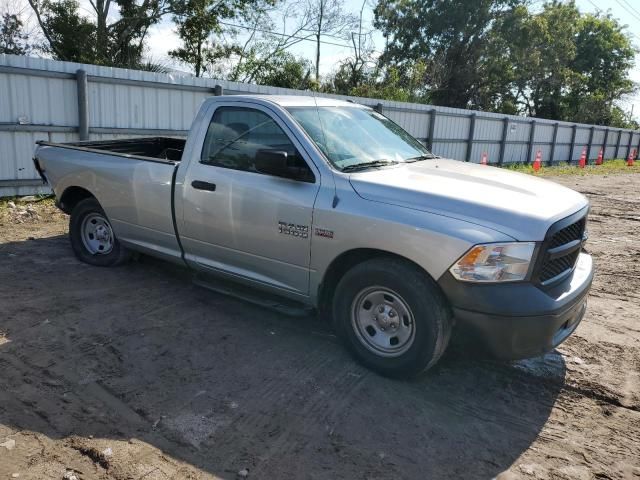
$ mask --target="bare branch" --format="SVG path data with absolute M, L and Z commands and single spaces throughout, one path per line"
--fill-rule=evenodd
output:
M 49 31 L 47 29 L 43 20 L 39 9 L 37 4 L 37 0 L 28 0 L 29 3 L 35 14 L 38 23 L 50 47 L 59 58 L 63 56 L 59 50 L 56 47 L 55 43 L 52 38 Z

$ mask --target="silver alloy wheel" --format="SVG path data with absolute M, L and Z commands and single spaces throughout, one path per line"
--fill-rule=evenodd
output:
M 83 244 L 87 251 L 94 255 L 98 255 L 107 254 L 111 252 L 113 248 L 114 235 L 111 226 L 105 217 L 97 213 L 92 213 L 85 216 L 80 227 L 80 232 Z
M 387 288 L 379 286 L 372 286 L 363 290 L 356 295 L 351 307 L 351 321 L 353 329 L 361 343 L 368 349 L 377 355 L 388 357 L 396 357 L 401 355 L 409 349 L 415 340 L 415 323 L 413 315 L 407 303 L 395 292 Z

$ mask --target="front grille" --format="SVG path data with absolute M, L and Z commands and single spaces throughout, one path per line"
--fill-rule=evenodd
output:
M 537 276 L 538 281 L 543 285 L 549 284 L 551 280 L 573 270 L 579 255 L 586 225 L 586 215 L 578 220 L 560 229 L 551 235 L 542 245 L 542 259 L 538 265 Z M 566 245 L 566 253 L 562 250 Z M 549 231 L 553 231 L 553 225 Z M 579 241 L 578 245 L 574 242 Z
M 555 248 L 559 246 L 564 245 L 572 241 L 577 240 L 581 240 L 585 229 L 586 218 L 582 218 L 576 222 L 562 229 L 553 235 L 551 239 L 550 244 L 548 248 Z
M 576 250 L 567 255 L 553 260 L 548 260 L 544 262 L 541 270 L 540 279 L 541 282 L 545 282 L 573 268 L 580 252 L 580 250 Z

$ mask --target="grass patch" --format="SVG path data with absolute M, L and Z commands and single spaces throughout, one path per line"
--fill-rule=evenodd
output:
M 540 176 L 571 175 L 577 175 L 581 176 L 590 175 L 602 175 L 622 173 L 640 173 L 640 160 L 636 160 L 633 167 L 627 166 L 626 160 L 622 159 L 616 159 L 614 160 L 607 160 L 601 165 L 597 166 L 593 164 L 585 166 L 585 168 L 581 168 L 577 165 L 573 165 L 562 164 L 551 166 L 547 166 L 543 165 L 539 171 L 535 172 L 531 164 L 527 165 L 522 164 L 516 165 L 510 165 L 503 167 L 509 170 Z
M 38 203 L 49 204 L 53 205 L 55 202 L 55 198 L 53 195 L 45 194 L 41 194 L 37 195 L 33 195 L 34 199 L 26 202 L 22 201 L 21 203 L 20 199 L 25 197 L 0 197 L 0 209 L 4 209 L 8 208 L 8 203 L 11 201 L 18 205 L 26 206 L 28 204 L 33 204 Z

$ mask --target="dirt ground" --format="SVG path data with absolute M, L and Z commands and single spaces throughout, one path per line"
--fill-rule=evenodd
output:
M 592 202 L 588 248 L 595 257 L 598 271 L 585 320 L 567 342 L 543 358 L 511 363 L 469 357 L 459 348 L 450 350 L 438 366 L 416 382 L 394 381 L 379 377 L 353 362 L 321 319 L 285 317 L 193 286 L 188 272 L 145 257 L 119 269 L 100 269 L 77 262 L 66 239 L 66 218 L 48 202 L 34 203 L 28 213 L 24 204 L 0 207 L 0 479 L 235 479 L 414 479 L 437 478 L 640 479 L 640 174 L 554 178 L 588 195 Z

